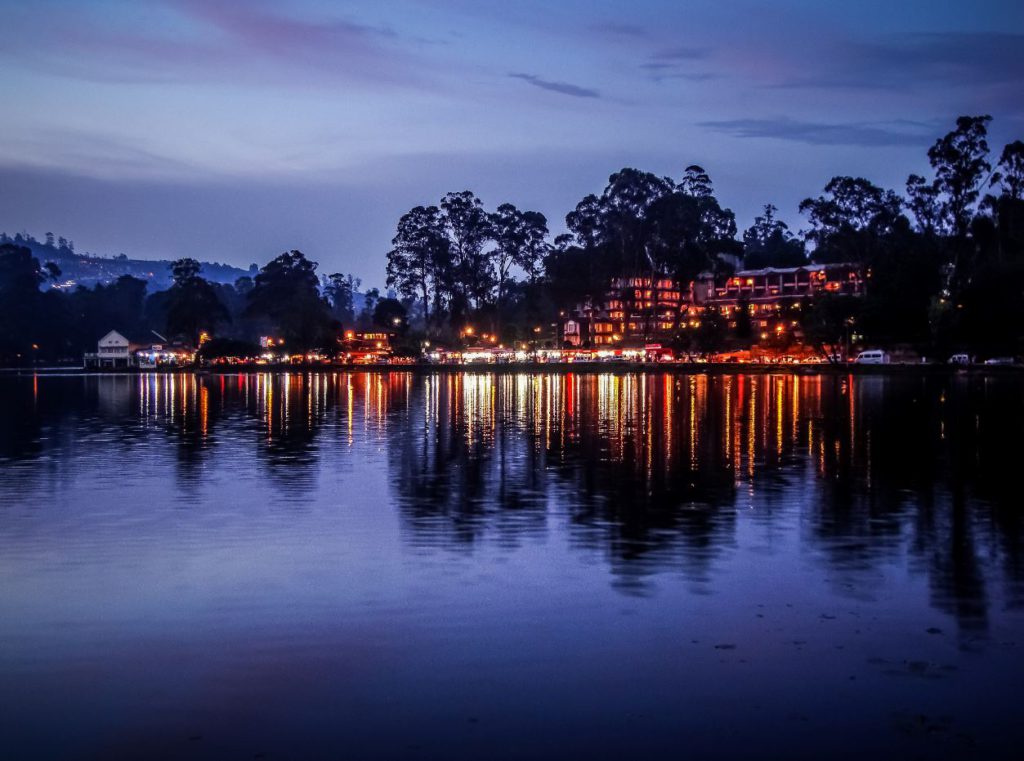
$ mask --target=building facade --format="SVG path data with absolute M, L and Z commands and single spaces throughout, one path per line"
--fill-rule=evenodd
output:
M 85 353 L 84 358 L 84 364 L 85 368 L 103 369 L 126 368 L 131 366 L 132 362 L 131 345 L 127 338 L 114 329 L 98 340 L 96 353 Z
M 801 267 L 741 270 L 727 276 L 705 273 L 686 284 L 667 278 L 635 277 L 614 279 L 603 296 L 563 313 L 560 328 L 561 343 L 565 347 L 592 348 L 636 348 L 672 342 L 680 333 L 698 328 L 702 317 L 710 308 L 722 315 L 730 328 L 737 328 L 739 310 L 747 310 L 754 342 L 783 337 L 800 339 L 799 321 L 794 318 L 806 300 L 825 294 L 863 295 L 864 279 L 859 267 L 852 264 L 809 264 Z

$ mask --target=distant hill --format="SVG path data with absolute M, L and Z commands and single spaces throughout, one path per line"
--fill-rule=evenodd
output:
M 49 288 L 72 289 L 80 285 L 91 287 L 98 283 L 110 283 L 125 274 L 148 281 L 150 291 L 164 290 L 171 285 L 170 260 L 154 260 L 132 259 L 123 254 L 111 258 L 90 253 L 80 254 L 74 250 L 74 243 L 61 237 L 56 239 L 51 233 L 42 242 L 29 234 L 21 233 L 10 236 L 0 231 L 0 243 L 11 243 L 29 248 L 41 263 L 54 262 L 60 269 L 62 274 L 57 283 L 50 283 Z M 254 263 L 248 270 L 215 262 L 201 262 L 203 276 L 216 283 L 233 283 L 241 276 L 254 276 L 259 269 Z

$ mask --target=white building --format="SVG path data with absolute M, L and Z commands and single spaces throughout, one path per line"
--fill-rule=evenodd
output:
M 126 368 L 132 365 L 131 347 L 128 339 L 113 329 L 98 341 L 97 352 L 93 353 L 86 353 L 84 357 L 84 367 L 89 368 Z

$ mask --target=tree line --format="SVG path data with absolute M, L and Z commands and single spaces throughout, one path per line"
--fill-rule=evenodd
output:
M 60 276 L 56 263 L 42 261 L 16 239 L 0 240 L 0 362 L 10 364 L 75 357 L 95 346 L 96 339 L 111 328 L 196 342 L 200 331 L 249 346 L 261 335 L 277 335 L 293 351 L 334 348 L 341 328 L 383 328 L 399 333 L 404 351 L 415 352 L 426 340 L 457 344 L 469 325 L 506 343 L 537 338 L 538 326 L 550 326 L 560 312 L 606 291 L 613 276 L 671 277 L 685 283 L 706 271 L 724 277 L 739 268 L 791 267 L 809 263 L 849 262 L 860 267 L 867 288 L 864 297 L 824 296 L 800 309 L 799 318 L 809 339 L 824 346 L 853 331 L 877 346 L 908 345 L 930 352 L 965 350 L 980 354 L 1022 353 L 1024 292 L 1024 142 L 1015 140 L 993 155 L 988 144 L 989 116 L 963 116 L 928 151 L 931 176 L 909 175 L 903 194 L 855 176 L 832 177 L 820 194 L 798 205 L 807 227 L 794 234 L 769 203 L 745 231 L 738 231 L 734 213 L 719 201 L 708 173 L 698 165 L 688 166 L 677 180 L 628 167 L 612 174 L 602 193 L 586 195 L 565 218 L 565 232 L 552 238 L 545 215 L 504 203 L 489 211 L 472 191 L 448 193 L 435 205 L 415 207 L 400 217 L 386 260 L 387 296 L 374 289 L 360 295 L 358 279 L 341 273 L 319 277 L 316 264 L 298 251 L 287 252 L 229 286 L 208 281 L 193 258 L 172 262 L 170 289 L 148 293 L 146 281 L 126 275 L 107 285 L 68 291 L 42 287 Z M 729 340 L 720 315 L 708 309 L 698 333 L 701 350 L 714 351 Z M 732 340 L 752 340 L 742 315 L 732 328 Z M 693 332 L 675 337 L 681 347 L 693 342 Z M 553 341 L 551 330 L 543 327 L 544 341 Z
M 858 266 L 866 284 L 864 297 L 823 296 L 796 312 L 810 340 L 824 346 L 853 329 L 866 342 L 881 346 L 908 345 L 928 352 L 961 349 L 978 353 L 1021 352 L 1024 287 L 1024 144 L 1018 139 L 993 156 L 988 145 L 989 116 L 964 116 L 927 151 L 932 176 L 909 175 L 903 195 L 857 176 L 832 177 L 819 196 L 806 198 L 798 207 L 808 226 L 796 234 L 778 217 L 776 205 L 766 204 L 751 226 L 739 234 L 734 213 L 718 201 L 709 174 L 699 165 L 688 166 L 678 180 L 627 167 L 612 175 L 602 193 L 586 195 L 565 218 L 566 232 L 549 241 L 545 217 L 504 204 L 489 214 L 471 191 L 447 194 L 437 206 L 418 206 L 401 217 L 388 259 L 388 279 L 420 317 L 425 333 L 451 342 L 465 324 L 478 324 L 508 342 L 529 336 L 530 325 L 547 323 L 561 310 L 605 293 L 613 276 L 671 277 L 685 284 L 704 271 L 725 277 L 739 268 L 793 267 L 811 263 L 850 263 Z M 701 324 L 701 349 L 712 350 L 726 341 L 720 315 L 708 309 Z M 733 333 L 749 340 L 749 327 L 741 314 Z M 675 342 L 682 348 L 692 348 L 693 334 L 679 333 Z
M 65 290 L 42 288 L 46 283 L 60 279 L 60 270 L 53 262 L 41 262 L 28 247 L 11 242 L 0 244 L 0 364 L 17 365 L 79 359 L 84 352 L 94 351 L 99 338 L 113 328 L 133 339 L 158 343 L 179 340 L 196 347 L 203 332 L 214 338 L 202 348 L 205 354 L 258 355 L 258 338 L 265 335 L 275 337 L 291 352 L 335 348 L 341 326 L 365 330 L 383 328 L 405 334 L 405 309 L 398 300 L 381 295 L 375 288 L 359 294 L 359 280 L 349 275 L 335 274 L 322 278 L 316 274 L 317 265 L 299 251 L 284 252 L 252 276 L 239 277 L 232 285 L 212 282 L 201 275 L 201 263 L 186 257 L 170 264 L 172 285 L 165 290 L 148 293 L 146 280 L 125 274 L 109 284 Z

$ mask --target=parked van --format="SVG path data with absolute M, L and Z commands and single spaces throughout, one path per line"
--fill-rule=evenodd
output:
M 948 361 L 948 364 L 955 365 L 968 365 L 972 363 L 969 355 L 964 353 L 959 353 L 951 356 Z
M 888 364 L 890 360 L 889 354 L 881 350 L 867 350 L 859 353 L 855 359 L 855 363 L 860 364 Z

